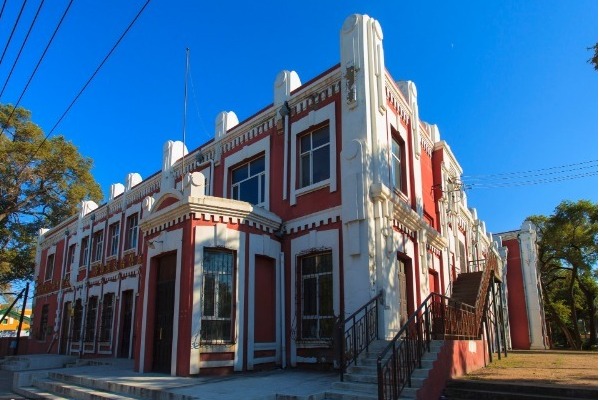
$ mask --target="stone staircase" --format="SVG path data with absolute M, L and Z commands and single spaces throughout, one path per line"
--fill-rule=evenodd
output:
M 368 352 L 360 356 L 357 361 L 357 365 L 352 365 L 348 367 L 343 382 L 335 382 L 330 390 L 326 391 L 324 395 L 324 399 L 331 400 L 376 400 L 378 396 L 377 373 L 377 358 L 380 353 L 390 342 L 379 340 L 371 344 Z M 436 360 L 444 341 L 431 341 L 431 352 L 424 354 L 422 361 L 422 368 L 416 369 L 413 373 L 411 379 L 412 387 L 405 387 L 400 398 L 405 399 L 415 399 L 417 391 L 421 388 L 427 378 L 435 360 Z
M 590 399 L 598 399 L 598 390 L 596 389 L 577 387 L 562 387 L 554 385 L 548 385 L 522 384 L 506 382 L 477 381 L 465 379 L 456 379 L 448 381 L 445 389 L 443 398 L 447 400 L 467 400 L 471 399 L 476 400 L 540 400 L 544 399 L 561 400 Z

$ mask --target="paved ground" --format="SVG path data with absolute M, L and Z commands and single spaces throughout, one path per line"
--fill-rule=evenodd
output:
M 545 350 L 533 351 L 510 351 L 506 359 L 502 353 L 502 359 L 498 361 L 496 353 L 493 362 L 486 367 L 468 375 L 466 379 L 505 381 L 510 381 L 514 383 L 527 383 L 580 386 L 585 387 L 598 387 L 598 352 Z

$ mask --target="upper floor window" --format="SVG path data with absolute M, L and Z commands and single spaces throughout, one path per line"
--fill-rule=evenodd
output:
M 332 252 L 321 253 L 304 256 L 299 259 L 300 265 L 300 286 L 299 290 L 302 296 L 301 307 L 301 333 L 302 339 L 332 339 L 335 322 L 333 303 L 333 277 Z
M 126 235 L 125 249 L 131 249 L 137 247 L 138 233 L 138 214 L 136 213 L 127 217 L 126 226 Z
M 330 178 L 330 148 L 329 125 L 326 125 L 302 136 L 299 139 L 300 143 L 299 156 L 299 182 L 301 188 L 307 187 Z
M 45 271 L 45 275 L 44 280 L 47 281 L 51 280 L 54 272 L 55 255 L 54 254 L 50 254 L 47 258 Z
M 71 273 L 70 272 L 72 268 L 72 265 L 75 261 L 76 244 L 72 244 L 69 248 L 68 253 L 66 267 L 65 274 Z
M 232 330 L 233 308 L 233 287 L 234 253 L 226 250 L 206 249 L 204 251 L 202 297 L 201 340 L 206 343 L 225 343 L 232 342 L 233 338 Z
M 119 245 L 120 231 L 120 223 L 117 222 L 109 226 L 109 241 L 108 256 L 114 256 L 118 254 Z
M 89 237 L 84 237 L 82 240 L 81 245 L 81 249 L 80 266 L 85 266 L 88 264 L 89 254 Z
M 261 156 L 239 167 L 232 170 L 231 197 L 236 200 L 246 201 L 254 205 L 262 206 L 265 202 L 265 157 Z
M 404 143 L 400 138 L 393 137 L 391 147 L 391 183 L 394 189 L 402 192 L 406 193 L 406 173 L 404 159 L 405 161 L 404 150 Z
M 103 230 L 94 233 L 93 238 L 92 260 L 92 262 L 101 261 L 102 257 L 103 241 Z

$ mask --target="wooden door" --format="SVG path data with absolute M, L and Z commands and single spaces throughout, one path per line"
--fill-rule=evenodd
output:
M 121 319 L 119 339 L 119 348 L 118 357 L 125 358 L 129 358 L 131 354 L 131 333 L 133 313 L 133 290 L 127 290 L 122 292 L 121 299 L 121 311 L 120 313 Z
M 398 260 L 398 278 L 399 282 L 400 316 L 400 328 L 407 322 L 408 316 L 408 309 L 407 286 L 405 264 L 403 260 Z
M 174 316 L 175 279 L 176 271 L 176 255 L 172 254 L 160 258 L 158 265 L 156 285 L 154 331 L 153 350 L 153 371 L 158 372 L 167 373 L 171 373 L 171 364 Z
M 254 339 L 255 343 L 270 343 L 276 341 L 276 281 L 275 260 L 271 258 L 257 256 L 255 266 L 255 293 L 254 322 Z

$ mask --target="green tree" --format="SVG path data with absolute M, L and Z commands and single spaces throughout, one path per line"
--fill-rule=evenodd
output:
M 91 174 L 92 160 L 81 156 L 76 147 L 60 135 L 46 138 L 42 129 L 31 121 L 31 113 L 23 108 L 0 104 L 0 196 L 0 287 L 5 288 L 11 283 L 20 280 L 31 279 L 33 275 L 36 239 L 38 230 L 43 227 L 52 227 L 65 218 L 75 213 L 79 202 L 88 199 L 98 201 L 102 198 L 102 191 Z
M 598 218 L 598 209 L 596 204 L 586 200 L 579 200 L 578 202 L 564 201 L 559 204 L 551 216 L 533 216 L 528 219 L 535 223 L 540 233 L 538 244 L 538 256 L 540 263 L 542 287 L 547 320 L 563 334 L 566 341 L 572 348 L 581 349 L 583 344 L 578 320 L 585 317 L 590 327 L 594 326 L 597 315 L 597 271 L 596 267 L 598 255 L 597 246 Z M 592 328 L 590 340 L 596 342 L 596 330 Z
M 594 50 L 594 54 L 588 61 L 589 63 L 593 65 L 596 71 L 598 70 L 598 42 L 593 46 L 588 48 L 588 50 Z

